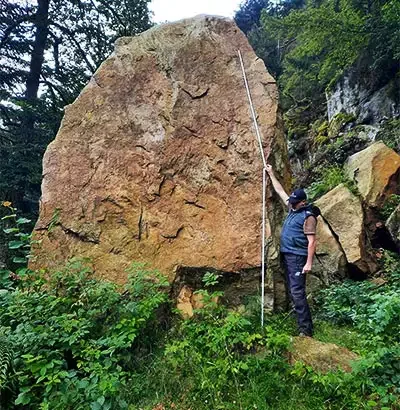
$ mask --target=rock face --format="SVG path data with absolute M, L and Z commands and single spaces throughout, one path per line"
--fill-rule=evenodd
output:
M 363 271 L 367 272 L 369 270 L 367 252 L 365 248 L 364 216 L 361 202 L 349 189 L 341 184 L 316 201 L 316 205 L 320 208 L 322 214 L 336 235 L 348 262 L 355 265 Z
M 123 38 L 118 41 L 113 55 L 105 61 L 73 105 L 68 107 L 58 135 L 45 153 L 40 217 L 35 229 L 35 239 L 42 243 L 34 249 L 35 260 L 33 267 L 54 267 L 75 256 L 89 257 L 98 276 L 120 283 L 126 280 L 125 268 L 133 261 L 144 261 L 158 269 L 172 281 L 178 276 L 197 269 L 244 273 L 260 266 L 260 244 L 262 165 L 249 111 L 237 50 L 242 51 L 264 142 L 265 153 L 276 166 L 284 182 L 289 180 L 285 142 L 279 118 L 277 86 L 249 45 L 245 36 L 231 20 L 204 16 L 156 27 L 134 38 Z M 281 221 L 269 213 L 267 222 L 269 235 Z M 181 303 L 188 302 L 186 293 Z
M 343 347 L 341 347 L 332 343 L 326 343 L 307 337 L 295 337 L 293 341 L 293 346 L 289 356 L 291 364 L 298 362 L 301 362 L 311 367 L 318 372 L 325 373 L 339 369 L 350 373 L 352 369 L 351 364 L 359 358 L 358 355 Z
M 400 174 L 400 156 L 396 152 L 389 148 L 382 142 L 377 142 L 365 149 L 349 157 L 345 165 L 345 171 L 348 176 L 356 182 L 359 191 L 367 204 L 373 207 L 379 207 L 385 200 L 389 196 L 397 192 L 399 188 Z
M 373 124 L 378 124 L 382 119 L 394 117 L 400 115 L 400 89 L 397 78 L 393 80 L 383 87 L 374 89 L 369 86 L 365 86 L 359 83 L 359 74 L 350 71 L 339 80 L 327 97 L 327 101 L 328 117 L 330 122 L 338 113 L 343 112 L 354 115 L 358 123 Z

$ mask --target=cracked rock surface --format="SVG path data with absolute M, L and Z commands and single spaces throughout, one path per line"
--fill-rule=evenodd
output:
M 126 282 L 125 268 L 133 261 L 147 262 L 173 281 L 177 270 L 186 267 L 215 269 L 228 272 L 236 272 L 260 266 L 260 247 L 262 164 L 250 114 L 237 53 L 238 48 L 242 51 L 264 142 L 264 150 L 281 175 L 284 183 L 289 180 L 286 149 L 278 111 L 277 85 L 233 21 L 214 17 L 200 16 L 195 18 L 158 26 L 136 37 L 119 39 L 114 54 L 104 62 L 74 104 L 68 107 L 57 137 L 49 146 L 45 155 L 40 217 L 35 229 L 35 239 L 42 242 L 34 248 L 34 267 L 53 267 L 62 265 L 73 256 L 90 257 L 97 275 L 119 283 Z M 282 220 L 276 216 L 269 189 L 268 235 L 279 235 L 276 229 Z

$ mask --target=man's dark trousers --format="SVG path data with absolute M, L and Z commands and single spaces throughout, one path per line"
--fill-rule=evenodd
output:
M 313 332 L 313 326 L 310 309 L 307 301 L 306 292 L 306 275 L 302 273 L 302 270 L 305 265 L 308 257 L 289 253 L 284 253 L 283 258 L 286 274 L 287 285 L 297 316 L 298 329 L 300 333 L 303 333 L 308 336 L 312 336 Z

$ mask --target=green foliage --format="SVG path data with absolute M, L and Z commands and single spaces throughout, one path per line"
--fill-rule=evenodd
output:
M 398 342 L 400 331 L 400 298 L 399 294 L 400 288 L 400 261 L 387 253 L 384 258 L 384 271 L 385 275 L 383 283 L 375 283 L 370 281 L 358 282 L 347 281 L 342 284 L 335 285 L 322 292 L 321 299 L 322 303 L 321 310 L 321 316 L 337 323 L 352 324 L 358 329 L 374 338 L 374 340 L 388 342 Z
M 143 409 L 161 408 L 183 410 L 190 408 L 198 410 L 223 409 L 231 410 L 256 408 L 262 410 L 311 409 L 368 409 L 367 401 L 374 401 L 379 408 L 395 403 L 397 394 L 393 387 L 397 377 L 395 372 L 394 350 L 382 347 L 367 352 L 351 374 L 340 372 L 320 374 L 300 363 L 290 367 L 285 357 L 285 352 L 290 346 L 290 334 L 296 327 L 293 320 L 287 315 L 267 317 L 267 326 L 262 330 L 248 319 L 252 315 L 244 315 L 214 303 L 215 294 L 202 291 L 205 303 L 193 318 L 179 322 L 165 335 L 166 347 L 160 350 L 152 364 L 145 362 L 129 387 L 130 402 Z M 352 328 L 338 328 L 318 319 L 315 336 L 324 340 L 365 350 L 365 338 Z M 379 364 L 383 359 L 384 367 Z
M 313 111 L 319 111 L 325 102 L 325 94 L 347 70 L 352 70 L 364 85 L 370 89 L 377 89 L 393 78 L 398 70 L 400 25 L 398 0 L 371 1 L 365 0 L 319 0 L 307 2 L 300 7 L 293 7 L 290 13 L 271 13 L 268 7 L 264 9 L 261 20 L 264 35 L 260 30 L 256 44 L 264 45 L 263 54 L 275 58 L 275 50 L 278 50 L 279 70 L 276 71 L 284 108 L 288 109 L 305 100 L 311 101 Z M 262 37 L 269 40 L 264 42 Z
M 385 122 L 383 126 L 376 136 L 376 140 L 380 140 L 384 142 L 387 146 L 393 149 L 400 154 L 400 120 L 392 119 Z
M 166 295 L 162 290 L 166 283 L 165 279 L 155 272 L 146 270 L 142 265 L 132 265 L 128 270 L 129 280 L 122 294 L 114 284 L 94 280 L 90 268 L 75 260 L 65 269 L 55 273 L 50 278 L 32 273 L 25 279 L 17 290 L 0 294 L 0 321 L 1 329 L 13 347 L 19 387 L 19 393 L 16 403 L 28 409 L 122 409 L 127 407 L 119 392 L 127 382 L 129 375 L 127 371 L 132 352 L 131 348 L 147 324 L 154 316 L 155 311 L 166 299 Z
M 400 59 L 400 18 L 399 20 L 400 12 L 400 3 L 396 0 L 391 0 L 383 3 L 382 11 L 382 17 L 384 25 L 391 34 L 390 39 L 389 48 L 393 53 L 393 58 Z
M 372 401 L 379 397 L 382 406 L 394 406 L 395 409 L 400 403 L 400 314 L 400 260 L 396 257 L 386 253 L 383 260 L 383 271 L 384 275 L 379 282 L 356 282 L 348 281 L 341 284 L 337 284 L 323 291 L 320 296 L 320 310 L 319 317 L 324 318 L 338 324 L 345 324 L 354 326 L 359 333 L 362 344 L 363 358 L 356 366 L 352 375 L 352 383 L 360 383 L 371 392 Z
M 314 93 L 321 94 L 326 86 L 337 79 L 344 69 L 351 66 L 357 59 L 368 42 L 369 34 L 365 28 L 366 18 L 359 10 L 353 6 L 353 2 L 349 0 L 335 1 L 331 0 L 316 3 L 310 1 L 305 8 L 293 12 L 283 19 L 273 19 L 264 15 L 263 23 L 266 30 L 274 33 L 291 46 L 286 49 L 283 73 L 280 80 L 285 95 L 298 101 L 307 98 L 315 99 Z
M 310 111 L 311 105 L 310 101 L 305 100 L 301 103 L 295 105 L 286 112 L 284 116 L 285 124 L 287 131 L 288 138 L 291 140 L 296 140 L 307 135 L 309 124 L 313 114 Z
M 3 231 L 10 239 L 8 242 L 8 249 L 10 250 L 11 260 L 10 267 L 17 266 L 26 266 L 30 255 L 31 239 L 31 233 L 29 228 L 29 233 L 26 232 L 27 227 L 31 227 L 31 220 L 18 216 L 18 210 L 12 206 L 12 204 L 8 202 L 2 202 L 2 206 L 7 209 L 7 214 L 0 219 L 0 226 L 3 226 Z
M 161 401 L 166 405 L 174 403 L 171 407 L 181 409 L 194 408 L 198 410 L 215 409 L 283 408 L 279 403 L 286 393 L 281 378 L 290 377 L 289 367 L 284 358 L 283 354 L 289 344 L 289 336 L 281 333 L 269 326 L 264 329 L 257 327 L 246 317 L 238 312 L 230 310 L 215 301 L 222 293 L 202 290 L 197 292 L 202 297 L 203 307 L 195 312 L 195 316 L 190 319 L 178 321 L 166 336 L 167 343 L 150 372 L 147 365 L 144 377 L 139 375 L 135 382 L 142 381 L 142 388 L 134 387 L 129 390 L 137 392 L 130 399 L 141 408 L 151 408 Z M 215 276 L 208 273 L 204 280 L 206 286 L 215 286 Z M 294 399 L 286 398 L 286 405 Z M 147 392 L 147 397 L 143 395 L 143 391 Z M 163 396 L 157 398 L 161 391 Z
M 262 58 L 269 72 L 276 78 L 280 76 L 282 69 L 282 55 L 280 39 L 272 32 L 263 28 L 261 20 L 261 15 L 263 14 L 272 18 L 283 17 L 288 15 L 290 11 L 302 8 L 305 4 L 305 0 L 287 0 L 279 2 L 275 2 L 270 0 L 244 0 L 235 15 L 235 21 L 239 27 L 248 37 L 250 43 L 258 56 Z
M 323 144 L 327 141 L 329 140 L 328 133 L 329 125 L 327 121 L 326 120 L 318 119 L 311 124 L 310 131 L 310 135 L 313 140 L 315 146 L 319 146 Z
M 318 179 L 310 185 L 307 191 L 309 197 L 312 202 L 317 199 L 326 193 L 340 184 L 343 184 L 354 193 L 358 193 L 356 187 L 353 181 L 349 180 L 345 174 L 342 168 L 335 166 L 324 168 L 320 171 L 320 175 Z
M 320 147 L 317 154 L 324 167 L 335 166 L 342 167 L 349 156 L 367 147 L 370 141 L 366 138 L 365 138 L 356 128 L 350 132 L 344 133 L 344 135 L 336 138 L 328 143 Z
M 260 24 L 260 19 L 261 13 L 263 9 L 271 8 L 272 6 L 269 0 L 245 0 L 241 5 L 239 9 L 235 15 L 235 22 L 244 33 L 248 33 Z
M 47 229 L 49 233 L 51 233 L 56 225 L 59 223 L 61 209 L 57 208 L 54 211 Z
M 7 339 L 2 336 L 0 339 L 0 408 L 11 408 L 14 400 L 15 400 L 15 393 L 16 387 L 14 382 L 15 376 L 13 366 L 13 353 L 12 348 Z
M 380 212 L 381 215 L 384 220 L 388 219 L 390 216 L 400 203 L 400 195 L 392 194 L 385 202 Z
M 178 410 L 243 409 L 275 410 L 368 409 L 367 401 L 381 407 L 395 405 L 398 377 L 398 343 L 395 339 L 398 330 L 392 321 L 377 315 L 373 304 L 385 302 L 368 296 L 363 298 L 353 290 L 334 293 L 334 287 L 323 295 L 322 313 L 331 320 L 353 324 L 356 328 L 339 329 L 317 320 L 316 337 L 355 348 L 364 355 L 351 374 L 337 373 L 319 374 L 301 364 L 291 367 L 285 357 L 291 343 L 290 334 L 295 327 L 288 315 L 266 317 L 266 327 L 261 329 L 251 313 L 226 308 L 218 301 L 223 293 L 209 290 L 217 284 L 218 274 L 209 272 L 202 278 L 206 289 L 198 290 L 203 305 L 190 320 L 176 319 L 171 327 L 163 333 L 155 331 L 153 319 L 156 310 L 168 298 L 163 289 L 167 282 L 155 273 L 145 270 L 141 264 L 130 267 L 130 278 L 123 294 L 115 285 L 93 279 L 89 267 L 75 260 L 65 269 L 47 277 L 40 273 L 30 272 L 17 289 L 0 293 L 0 329 L 6 337 L 7 346 L 13 346 L 15 374 L 11 371 L 8 380 L 19 385 L 16 404 L 28 409 L 147 409 L 161 408 Z M 398 286 L 400 268 L 393 268 L 393 260 L 388 258 L 384 267 L 392 272 L 386 276 L 388 301 Z M 363 315 L 366 311 L 381 328 L 376 330 Z M 352 296 L 351 306 L 356 315 L 349 313 L 347 307 Z M 357 310 L 364 303 L 365 310 Z

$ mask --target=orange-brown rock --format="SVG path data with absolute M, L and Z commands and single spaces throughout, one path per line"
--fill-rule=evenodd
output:
M 358 189 L 361 195 L 368 205 L 375 207 L 379 207 L 392 193 L 397 193 L 400 180 L 400 156 L 393 150 L 388 147 L 382 142 L 376 142 L 367 148 L 349 157 L 345 165 L 345 171 L 349 178 L 355 181 Z
M 184 318 L 191 318 L 193 315 L 193 307 L 192 302 L 193 292 L 191 288 L 185 285 L 181 288 L 181 289 L 177 298 L 177 306 L 176 306 L 179 311 Z
M 286 150 L 278 112 L 278 96 L 276 84 L 233 21 L 221 18 L 200 16 L 196 18 L 156 27 L 136 37 L 120 39 L 112 56 L 104 62 L 74 104 L 67 108 L 60 131 L 45 153 L 40 217 L 35 229 L 35 239 L 42 243 L 34 249 L 35 261 L 31 266 L 53 268 L 76 256 L 89 257 L 98 276 L 121 283 L 126 280 L 125 268 L 133 261 L 146 261 L 173 281 L 178 271 L 188 268 L 210 268 L 227 272 L 243 272 L 260 266 L 260 244 L 262 164 L 250 114 L 237 52 L 242 51 L 264 142 L 264 149 L 283 176 L 283 181 L 288 181 Z M 280 222 L 269 213 L 267 223 L 269 236 Z

